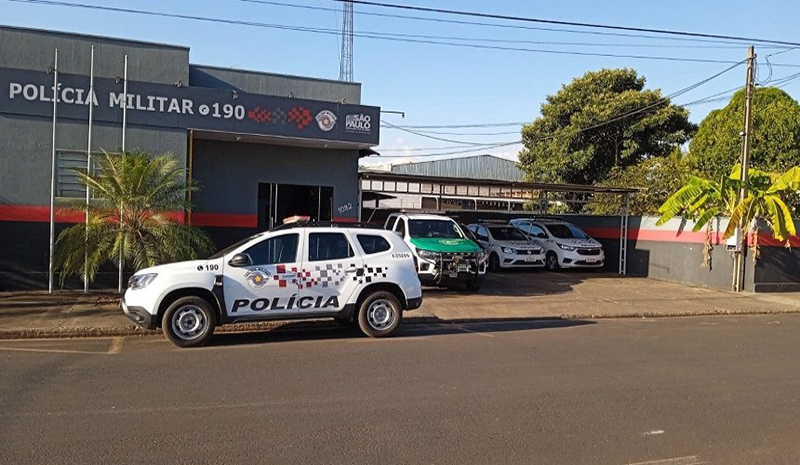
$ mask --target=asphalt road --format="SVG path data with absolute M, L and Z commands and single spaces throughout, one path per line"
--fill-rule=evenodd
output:
M 718 464 L 800 463 L 800 350 L 800 315 L 583 321 L 535 320 L 488 324 L 404 326 L 399 337 L 374 341 L 351 332 L 295 330 L 256 334 L 219 335 L 212 347 L 190 350 L 175 349 L 159 337 L 116 339 L 37 341 L 0 341 L 0 463 L 479 463 Z

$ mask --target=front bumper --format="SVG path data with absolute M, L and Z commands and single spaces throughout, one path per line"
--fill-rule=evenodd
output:
M 568 252 L 564 253 L 560 260 L 562 268 L 598 268 L 604 266 L 605 259 L 604 252 L 601 250 L 599 254 L 595 255 L 588 255 L 580 254 L 577 252 Z
M 125 315 L 130 318 L 133 322 L 142 327 L 148 329 L 156 329 L 158 325 L 156 319 L 142 307 L 126 305 L 124 296 L 120 301 L 120 306 Z
M 446 285 L 447 283 L 466 282 L 470 282 L 482 280 L 486 272 L 487 262 L 479 259 L 479 255 L 472 253 L 465 254 L 455 253 L 443 253 L 438 260 L 423 259 L 419 259 L 418 275 L 421 283 L 428 285 Z
M 521 254 L 510 254 L 502 253 L 499 255 L 500 265 L 503 268 L 507 268 L 524 267 L 528 268 L 535 267 L 541 267 L 545 266 L 545 255 L 540 253 L 535 255 Z
M 454 284 L 468 282 L 482 282 L 485 277 L 484 273 L 461 272 L 454 274 L 446 274 L 442 275 L 438 274 L 420 273 L 419 276 L 420 281 L 423 285 L 436 286 L 446 286 L 450 284 Z

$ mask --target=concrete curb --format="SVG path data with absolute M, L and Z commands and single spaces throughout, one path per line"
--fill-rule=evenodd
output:
M 782 310 L 734 311 L 713 310 L 709 311 L 668 313 L 648 312 L 640 312 L 610 315 L 606 314 L 566 314 L 559 316 L 499 317 L 479 317 L 444 319 L 431 315 L 407 317 L 403 320 L 407 324 L 455 324 L 478 323 L 504 323 L 528 321 L 599 320 L 608 319 L 628 319 L 719 316 L 763 315 L 770 314 L 779 315 L 800 314 L 800 308 Z M 161 330 L 148 330 L 135 326 L 100 327 L 19 328 L 0 329 L 0 340 L 39 339 L 119 337 L 161 335 Z M 267 331 L 283 328 L 297 330 L 337 329 L 343 327 L 327 319 L 321 320 L 263 322 L 234 324 L 217 328 L 215 332 L 220 334 L 250 331 Z

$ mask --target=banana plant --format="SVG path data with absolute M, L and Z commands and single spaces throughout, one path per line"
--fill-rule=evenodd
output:
M 696 222 L 692 230 L 696 232 L 704 228 L 710 229 L 715 218 L 726 216 L 730 217 L 722 238 L 727 239 L 734 235 L 737 226 L 741 224 L 751 229 L 757 239 L 757 219 L 764 220 L 777 240 L 786 242 L 788 247 L 788 238 L 797 234 L 794 222 L 792 209 L 787 204 L 787 199 L 797 196 L 800 189 L 800 167 L 794 167 L 781 174 L 776 174 L 754 169 L 749 170 L 747 182 L 743 182 L 740 176 L 740 165 L 735 165 L 728 177 L 723 177 L 717 182 L 694 176 L 659 208 L 661 215 L 656 224 L 661 226 L 676 215 Z M 745 186 L 748 195 L 739 202 L 739 192 Z M 755 243 L 756 253 L 757 258 L 757 243 Z

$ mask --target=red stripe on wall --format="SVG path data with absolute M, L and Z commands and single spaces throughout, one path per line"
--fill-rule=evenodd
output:
M 347 217 L 333 217 L 332 220 L 334 222 L 350 223 L 354 223 L 358 221 L 358 219 L 357 218 Z
M 226 227 L 256 228 L 258 224 L 258 217 L 254 214 L 240 214 L 218 213 L 210 213 L 192 212 L 192 224 L 197 226 Z
M 0 205 L 0 221 L 37 222 L 50 222 L 50 206 L 18 205 Z M 55 221 L 62 223 L 76 223 L 83 222 L 85 217 L 83 213 L 70 211 L 57 207 Z
M 778 241 L 772 234 L 768 234 L 760 233 L 758 237 L 759 246 L 784 247 L 786 246 L 786 241 Z M 790 236 L 788 239 L 790 247 L 800 247 L 800 236 Z M 753 241 L 753 236 L 751 233 L 748 237 L 748 243 L 752 245 Z
M 706 237 L 706 232 L 702 231 L 694 232 L 690 230 L 681 232 L 665 229 L 661 230 L 657 229 L 639 229 L 631 228 L 628 232 L 628 236 L 629 240 L 660 242 L 693 243 L 701 244 L 705 243 Z M 595 238 L 610 239 L 619 239 L 620 235 L 620 228 L 596 227 L 585 227 L 584 230 L 591 236 Z M 773 235 L 768 233 L 761 233 L 759 236 L 759 245 L 764 246 L 768 246 L 781 247 L 785 246 L 785 241 L 782 242 L 775 239 Z M 716 232 L 712 234 L 712 245 L 718 245 L 726 243 L 721 232 Z M 800 236 L 790 236 L 789 241 L 791 247 L 800 247 Z M 748 243 L 752 243 L 752 234 L 748 234 Z

